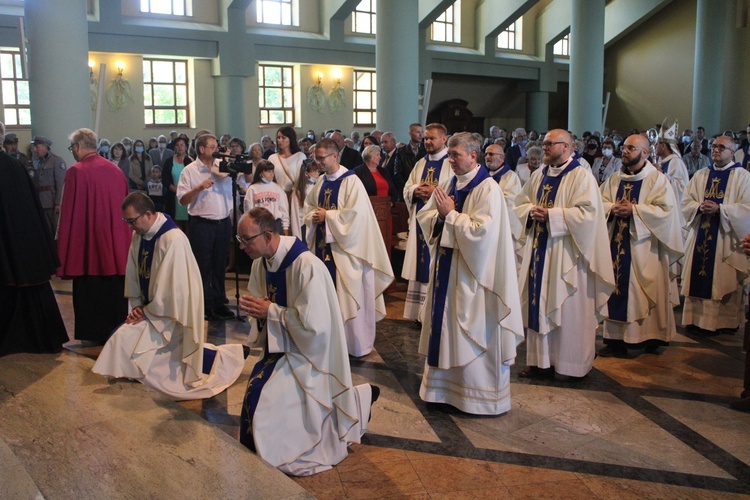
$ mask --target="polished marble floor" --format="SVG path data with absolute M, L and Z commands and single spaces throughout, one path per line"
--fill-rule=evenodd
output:
M 477 417 L 423 403 L 417 394 L 424 360 L 417 354 L 418 331 L 415 324 L 401 319 L 404 290 L 398 287 L 387 295 L 388 318 L 379 323 L 375 351 L 365 358 L 351 361 L 355 383 L 372 382 L 383 389 L 362 444 L 351 446 L 349 457 L 332 470 L 307 478 L 294 478 L 295 483 L 319 498 L 732 498 L 750 494 L 750 415 L 731 410 L 727 404 L 741 392 L 744 356 L 740 334 L 707 338 L 681 332 L 672 344 L 654 355 L 632 350 L 628 358 L 597 358 L 593 370 L 584 380 L 573 383 L 519 380 L 517 373 L 524 365 L 523 345 L 511 374 L 512 410 L 500 417 Z M 222 394 L 212 399 L 179 404 L 233 438 L 238 435 L 240 407 L 247 377 L 258 352 L 253 352 L 239 381 Z M 210 323 L 209 340 L 215 343 L 244 342 L 248 324 L 233 320 Z M 72 325 L 69 296 L 65 284 L 57 283 L 58 296 L 67 324 Z M 82 348 L 73 343 L 70 348 L 84 357 L 95 358 L 98 349 Z M 227 294 L 234 297 L 234 287 Z

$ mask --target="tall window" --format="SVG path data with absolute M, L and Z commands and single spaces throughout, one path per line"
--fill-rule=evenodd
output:
M 298 21 L 296 13 L 296 0 L 256 0 L 257 14 L 257 23 L 281 25 L 286 26 L 298 26 Z
M 294 125 L 294 87 L 293 66 L 268 65 L 259 65 L 259 93 L 260 125 Z
M 4 122 L 6 126 L 27 126 L 31 124 L 30 113 L 29 84 L 27 80 L 22 79 L 21 60 L 21 56 L 19 51 L 2 50 L 0 53 L 0 77 L 2 84 L 2 95 L 4 107 Z
M 431 40 L 435 41 L 453 43 L 460 43 L 460 20 L 461 0 L 456 0 L 454 4 L 447 8 L 435 21 L 431 26 Z
M 355 125 L 376 125 L 376 74 L 374 71 L 354 70 L 354 83 L 353 92 L 354 96 L 353 115 Z
M 143 59 L 144 89 L 144 109 L 146 125 L 187 125 L 189 121 L 188 76 L 188 62 L 183 60 Z
M 522 51 L 521 34 L 521 20 L 517 19 L 505 30 L 498 35 L 497 47 L 501 49 L 511 50 Z
M 553 48 L 553 54 L 560 56 L 570 56 L 570 46 L 569 48 L 570 40 L 570 34 L 566 34 L 563 38 L 556 42 Z
M 192 0 L 140 0 L 140 10 L 145 13 L 162 14 L 180 16 L 192 16 Z
M 352 31 L 356 33 L 371 34 L 376 34 L 376 0 L 362 0 L 354 10 L 352 16 Z

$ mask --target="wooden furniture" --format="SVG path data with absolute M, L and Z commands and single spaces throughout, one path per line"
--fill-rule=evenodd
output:
M 391 198 L 387 196 L 369 196 L 370 200 L 387 250 L 389 259 L 391 255 L 392 242 L 392 227 L 391 204 Z

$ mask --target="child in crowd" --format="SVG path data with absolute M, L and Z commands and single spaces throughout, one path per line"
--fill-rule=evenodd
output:
M 290 223 L 289 210 L 289 198 L 283 189 L 275 182 L 274 167 L 273 163 L 267 160 L 261 160 L 255 167 L 255 171 L 252 183 L 247 190 L 244 205 L 244 212 L 246 213 L 254 207 L 263 207 L 270 211 L 276 219 L 280 234 L 289 235 L 289 227 Z
M 164 202 L 162 178 L 162 169 L 158 166 L 151 167 L 150 176 L 147 185 L 148 194 L 154 203 L 156 210 L 160 212 L 164 212 Z
M 292 235 L 297 237 L 306 243 L 306 227 L 304 223 L 304 212 L 303 208 L 305 199 L 312 189 L 320 175 L 319 167 L 314 160 L 310 159 L 304 161 L 298 178 L 293 188 L 290 199 L 290 207 L 291 229 Z

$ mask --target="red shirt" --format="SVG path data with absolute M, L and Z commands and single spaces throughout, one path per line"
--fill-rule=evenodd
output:
M 371 173 L 375 181 L 377 190 L 377 196 L 389 196 L 389 185 L 387 181 L 380 172 L 376 169 L 377 170 L 371 171 Z

